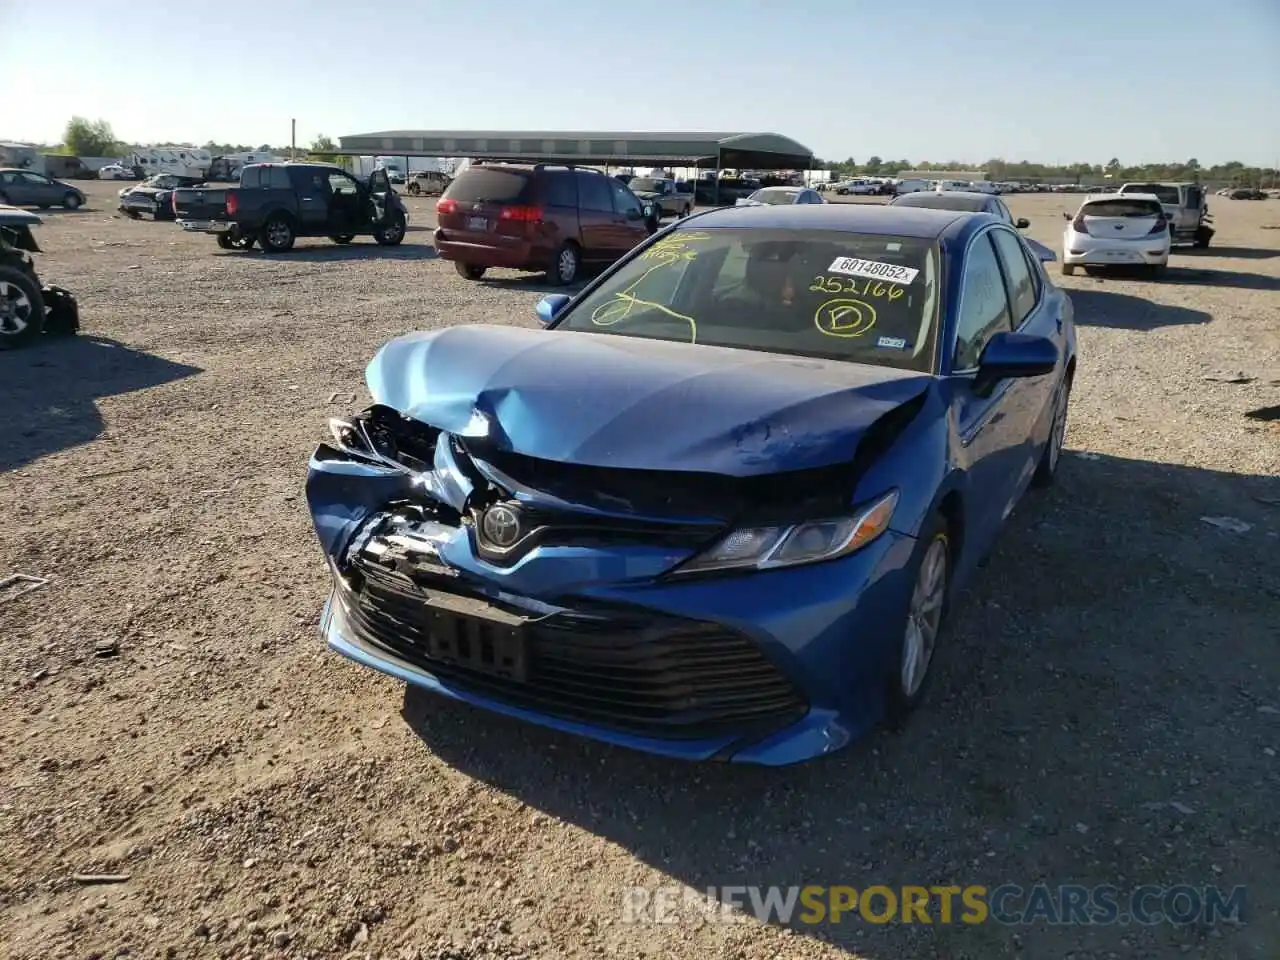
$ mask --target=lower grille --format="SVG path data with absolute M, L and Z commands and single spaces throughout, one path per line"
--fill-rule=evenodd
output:
M 610 607 L 581 608 L 571 614 L 559 613 L 511 628 L 470 621 L 464 629 L 442 622 L 436 606 L 428 607 L 419 586 L 399 575 L 360 564 L 351 581 L 338 580 L 338 595 L 349 625 L 362 640 L 383 648 L 448 682 L 518 707 L 625 732 L 670 739 L 760 734 L 797 719 L 808 710 L 803 696 L 748 638 L 713 624 Z

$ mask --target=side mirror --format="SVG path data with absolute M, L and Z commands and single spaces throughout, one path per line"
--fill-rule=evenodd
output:
M 1024 241 L 1032 252 L 1041 263 L 1049 263 L 1056 262 L 1057 258 L 1053 250 L 1033 239 L 1024 237 Z
M 642 217 L 646 219 L 652 218 L 654 214 L 654 206 L 650 203 L 645 203 L 642 209 Z
M 994 335 L 988 342 L 979 360 L 978 379 L 990 383 L 1011 378 L 1027 378 L 1043 376 L 1052 373 L 1056 368 L 1059 358 L 1058 350 L 1053 341 L 1045 337 L 1011 332 L 1002 332 Z
M 537 316 L 544 326 L 549 325 L 553 322 L 570 302 L 571 297 L 564 294 L 553 294 L 543 297 L 537 304 L 535 310 Z
M 1025 229 L 1029 227 L 1030 223 L 1029 219 L 1025 218 L 1018 218 L 1015 223 L 1015 227 L 1018 229 Z

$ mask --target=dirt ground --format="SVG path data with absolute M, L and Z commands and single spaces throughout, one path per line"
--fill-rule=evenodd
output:
M 532 326 L 539 286 L 514 274 L 466 283 L 430 248 L 431 200 L 409 200 L 413 231 L 399 250 L 306 240 L 289 256 L 220 252 L 209 237 L 113 215 L 114 183 L 90 184 L 90 209 L 47 213 L 42 275 L 79 295 L 83 336 L 0 356 L 0 570 L 50 578 L 48 586 L 0 604 L 0 956 L 8 958 L 589 958 L 864 958 L 870 960 L 1186 957 L 1273 960 L 1280 952 L 1280 425 L 1245 415 L 1280 402 L 1280 202 L 1211 201 L 1220 229 L 1214 250 L 1177 254 L 1166 279 L 1061 278 L 1076 304 L 1081 356 L 1060 485 L 1021 504 L 982 574 L 960 603 L 929 701 L 904 734 L 879 733 L 830 759 L 781 770 L 678 764 L 561 736 L 419 694 L 327 652 L 315 633 L 328 579 L 301 497 L 306 459 L 329 417 L 362 405 L 364 364 L 385 340 L 411 330 L 483 320 Z M 851 917 L 838 925 L 624 923 L 623 890 L 635 886 L 1036 884 L 1247 886 L 1245 923 L 1136 926 L 884 924 Z M 1056 250 L 1070 196 L 1013 196 L 1009 206 Z M 127 874 L 122 883 L 84 884 L 73 874 Z M 1243 533 L 1210 525 L 1203 517 L 1243 520 Z

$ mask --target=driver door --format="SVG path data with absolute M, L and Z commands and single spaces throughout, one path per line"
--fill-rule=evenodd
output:
M 371 174 L 368 181 L 368 200 L 372 207 L 369 216 L 375 225 L 382 225 L 388 222 L 392 209 L 391 198 L 394 194 L 388 171 L 384 168 L 377 168 Z

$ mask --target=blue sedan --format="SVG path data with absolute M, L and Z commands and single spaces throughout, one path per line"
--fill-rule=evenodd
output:
M 550 296 L 537 305 L 545 330 L 506 325 L 462 326 L 404 336 L 384 345 L 367 369 L 374 406 L 350 418 L 336 419 L 310 462 L 307 499 L 334 584 L 320 627 L 331 647 L 358 662 L 442 695 L 560 730 L 674 757 L 782 765 L 830 753 L 884 721 L 897 726 L 921 703 L 952 600 L 1028 487 L 1054 481 L 1077 358 L 1072 306 L 1012 226 L 987 214 L 877 206 L 791 205 L 717 210 L 682 220 L 639 246 L 576 297 Z

